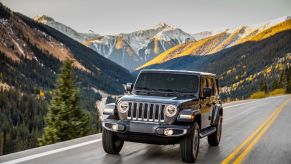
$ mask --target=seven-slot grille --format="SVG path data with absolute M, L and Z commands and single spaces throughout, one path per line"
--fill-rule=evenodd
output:
M 164 111 L 165 105 L 163 104 L 150 103 L 134 102 L 129 102 L 128 119 L 131 120 L 136 121 L 155 122 L 164 122 Z

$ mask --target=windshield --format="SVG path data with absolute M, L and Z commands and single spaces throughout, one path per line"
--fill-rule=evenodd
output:
M 198 77 L 194 75 L 179 74 L 169 73 L 141 73 L 138 78 L 135 85 L 135 90 L 157 91 L 176 92 L 189 93 L 193 93 L 197 92 L 198 88 Z

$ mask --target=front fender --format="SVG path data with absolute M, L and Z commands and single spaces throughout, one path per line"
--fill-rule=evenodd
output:
M 108 103 L 110 104 L 106 104 L 104 109 L 103 110 L 103 115 L 111 115 L 112 116 L 116 114 L 116 107 L 115 103 Z
M 100 112 L 100 117 L 102 121 L 105 119 L 111 118 L 118 119 L 116 105 L 115 103 L 108 103 L 110 104 L 106 104 L 105 107 L 102 112 Z M 103 109 L 98 109 L 101 111 Z

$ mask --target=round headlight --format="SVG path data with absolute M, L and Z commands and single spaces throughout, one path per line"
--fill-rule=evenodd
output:
M 168 105 L 167 107 L 166 105 L 165 112 L 166 116 L 171 117 L 175 116 L 177 113 L 177 107 L 174 105 Z
M 124 102 L 119 103 L 118 107 L 118 111 L 121 113 L 126 113 L 128 111 L 129 107 L 129 103 L 124 101 Z

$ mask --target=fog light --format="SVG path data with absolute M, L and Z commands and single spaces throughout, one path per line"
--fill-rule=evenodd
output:
M 164 131 L 164 135 L 169 136 L 173 135 L 173 133 L 174 133 L 172 129 L 165 129 Z
M 113 130 L 117 131 L 118 129 L 118 125 L 117 124 L 113 124 L 112 127 Z

